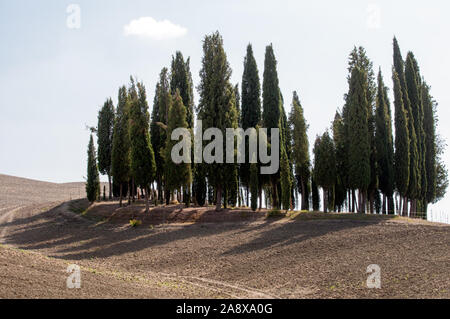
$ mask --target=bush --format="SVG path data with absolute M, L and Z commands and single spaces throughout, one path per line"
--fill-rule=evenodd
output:
M 129 222 L 131 226 L 132 227 L 136 227 L 141 225 L 143 223 L 139 220 L 133 219 L 129 221 Z

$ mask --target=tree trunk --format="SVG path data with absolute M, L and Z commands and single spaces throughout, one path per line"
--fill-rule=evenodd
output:
M 121 182 L 120 185 L 120 193 L 119 206 L 122 207 L 122 196 L 123 186 Z
M 220 211 L 222 207 L 222 188 L 220 184 L 216 189 L 216 211 Z
M 407 216 L 408 206 L 408 200 L 406 196 L 403 198 L 402 211 L 402 216 Z
M 109 173 L 108 175 L 109 191 L 109 200 L 113 199 L 112 198 L 112 183 L 111 176 Z
M 246 207 L 250 207 L 249 200 L 249 188 L 247 185 L 246 190 Z
M 369 199 L 370 207 L 370 214 L 374 214 L 374 191 L 371 191 L 370 194 L 370 201 Z
M 132 186 L 131 191 L 132 201 L 134 204 L 135 200 L 135 189 L 134 178 L 132 178 Z
M 355 212 L 356 200 L 356 193 L 354 189 L 351 190 L 352 198 L 352 207 L 351 212 L 353 213 Z
M 307 199 L 305 195 L 306 195 L 306 189 L 304 181 L 302 179 L 301 184 L 301 197 L 302 195 L 301 204 L 301 210 L 306 210 L 306 201 Z
M 147 213 L 148 215 L 149 211 L 149 193 L 148 195 L 149 191 L 147 186 L 145 189 L 145 200 L 146 204 L 145 213 Z
M 277 185 L 273 180 L 272 182 L 272 204 L 273 208 L 279 208 L 278 203 L 278 194 Z
M 260 186 L 258 191 L 259 193 L 259 210 L 263 209 L 262 208 L 262 189 Z
M 323 212 L 326 213 L 327 213 L 328 199 L 327 201 L 328 193 L 328 192 L 326 188 L 323 188 Z

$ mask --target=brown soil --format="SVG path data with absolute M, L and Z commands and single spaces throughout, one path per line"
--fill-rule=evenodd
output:
M 116 203 L 98 203 L 86 210 L 85 201 L 65 202 L 68 198 L 63 191 L 58 201 L 58 189 L 64 186 L 14 179 L 15 187 L 8 186 L 8 192 L 15 194 L 6 201 L 4 189 L 12 178 L 0 175 L 0 241 L 4 244 L 0 249 L 0 298 L 55 298 L 78 297 L 182 298 L 229 297 L 258 298 L 450 298 L 450 257 L 449 252 L 450 226 L 417 221 L 370 216 L 327 214 L 294 214 L 281 218 L 265 218 L 266 212 L 253 213 L 246 209 L 216 212 L 209 208 L 155 207 L 149 214 L 145 214 L 141 203 L 132 207 L 118 208 Z M 82 269 L 82 288 L 74 290 L 65 288 L 67 264 L 79 264 Z M 366 288 L 367 268 L 371 263 L 381 266 L 381 289 Z M 142 220 L 142 225 L 134 228 L 128 224 L 131 217 Z

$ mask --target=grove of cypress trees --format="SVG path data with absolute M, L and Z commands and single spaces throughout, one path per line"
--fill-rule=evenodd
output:
M 410 172 L 410 149 L 409 142 L 410 144 L 408 125 L 407 113 L 404 107 L 400 81 L 397 72 L 393 69 L 394 98 L 395 114 L 395 144 L 394 167 L 395 185 L 402 199 L 402 203 L 403 209 L 399 208 L 404 216 L 407 208 L 407 198 L 406 198 L 408 189 Z
M 298 189 L 302 197 L 301 206 L 301 210 L 309 210 L 308 187 L 308 182 L 310 178 L 310 168 L 309 145 L 307 134 L 308 126 L 305 121 L 303 109 L 300 103 L 297 93 L 294 90 L 291 112 L 289 118 L 289 122 L 291 130 L 292 146 L 292 160 L 294 164 Z
M 131 174 L 136 185 L 145 190 L 146 208 L 146 213 L 149 213 L 149 200 L 150 184 L 154 181 L 156 173 L 156 166 L 154 152 L 151 143 L 149 124 L 149 116 L 147 99 L 144 85 L 140 81 L 137 84 L 137 97 L 130 102 L 129 121 L 129 127 L 131 146 Z
M 130 169 L 131 163 L 130 148 L 129 125 L 129 104 L 127 90 L 125 86 L 122 86 L 119 90 L 117 111 L 115 121 L 113 137 L 112 160 L 112 176 L 114 177 L 114 181 L 118 183 L 120 188 L 119 196 L 120 198 L 120 206 L 122 206 L 123 190 L 123 184 L 127 184 L 130 179 Z
M 365 212 L 366 199 L 368 187 L 371 181 L 371 166 L 370 164 L 371 148 L 369 136 L 368 122 L 367 91 L 366 87 L 367 79 L 366 81 L 367 73 L 358 67 L 354 67 L 352 72 L 348 100 L 349 113 L 348 134 L 350 142 L 349 147 L 349 184 L 352 189 L 358 189 L 359 193 L 358 210 L 361 214 Z
M 231 72 L 223 46 L 223 40 L 220 33 L 216 32 L 211 35 L 206 36 L 203 42 L 203 50 L 202 67 L 200 73 L 200 82 L 198 89 L 200 95 L 200 99 L 198 107 L 198 116 L 202 121 L 203 129 L 205 130 L 212 127 L 220 129 L 224 137 L 226 128 L 236 128 L 238 122 L 235 101 L 234 89 L 230 82 Z M 216 195 L 216 210 L 221 209 L 223 191 L 225 186 L 230 184 L 230 180 L 235 175 L 236 165 L 224 163 L 214 163 L 205 165 L 208 179 L 208 184 L 214 187 Z
M 391 199 L 394 189 L 394 155 L 392 129 L 391 119 L 390 104 L 387 99 L 386 92 L 387 89 L 384 84 L 382 74 L 380 69 L 378 76 L 378 86 L 376 100 L 375 122 L 376 128 L 375 142 L 377 159 L 376 158 L 377 164 L 379 180 L 379 187 L 383 195 L 382 208 L 383 215 L 388 211 L 391 215 L 393 212 L 393 207 L 390 207 Z M 389 206 L 386 210 L 386 205 Z
M 88 200 L 92 203 L 97 200 L 100 194 L 100 185 L 98 168 L 97 163 L 96 152 L 95 148 L 92 133 L 90 139 L 88 146 L 87 175 L 86 192 Z
M 112 101 L 109 97 L 104 104 L 98 115 L 97 137 L 98 151 L 98 167 L 101 174 L 108 176 L 109 188 L 109 199 L 112 199 L 112 191 L 111 168 L 112 151 L 113 141 L 113 137 L 115 114 L 114 106 Z

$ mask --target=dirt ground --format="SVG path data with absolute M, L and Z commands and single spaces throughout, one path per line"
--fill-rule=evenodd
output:
M 266 218 L 266 212 L 254 213 L 246 209 L 215 212 L 210 208 L 185 208 L 174 205 L 167 208 L 156 207 L 146 216 L 141 203 L 131 207 L 119 208 L 117 203 L 97 203 L 87 209 L 83 201 L 69 201 L 68 193 L 80 191 L 80 197 L 84 196 L 82 184 L 51 184 L 0 175 L 0 289 L 0 298 L 266 298 L 450 298 L 450 226 L 406 219 L 395 219 L 377 216 L 365 216 L 310 213 L 276 218 Z M 66 268 L 70 263 L 81 266 L 81 289 L 66 289 Z M 368 275 L 367 267 L 372 264 L 380 265 L 381 272 L 381 289 L 368 289 L 366 283 Z M 136 228 L 128 225 L 131 216 L 143 222 Z

